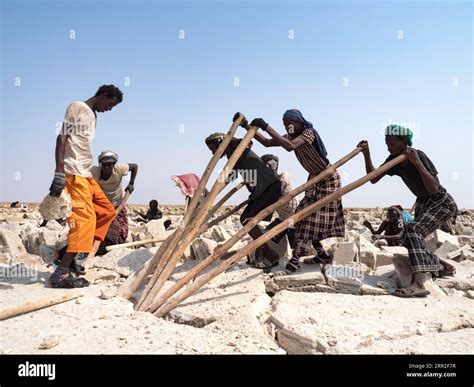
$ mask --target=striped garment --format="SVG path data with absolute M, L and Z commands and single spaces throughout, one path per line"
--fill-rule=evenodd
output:
M 312 250 L 313 240 L 321 240 L 332 237 L 344 237 L 345 233 L 345 226 L 343 208 L 341 199 L 340 198 L 312 213 L 307 217 L 296 224 L 296 247 L 293 254 L 299 257 L 309 255 Z M 296 210 L 297 212 L 305 208 L 319 200 L 323 199 L 328 195 L 341 188 L 341 180 L 337 170 L 334 174 L 318 183 L 312 190 L 312 196 L 306 194 Z
M 427 199 L 417 199 L 415 203 L 415 219 L 404 226 L 405 230 L 403 244 L 408 250 L 410 262 L 413 272 L 437 272 L 443 268 L 437 256 L 426 248 L 425 238 L 441 226 L 445 222 L 457 214 L 457 206 L 454 200 L 444 187 L 440 186 L 439 192 Z
M 125 242 L 127 238 L 128 234 L 128 225 L 127 212 L 125 206 L 119 214 L 115 217 L 108 230 L 105 240 L 110 242 L 113 244 L 120 244 Z
M 311 254 L 313 241 L 321 240 L 332 237 L 344 237 L 345 233 L 345 223 L 342 202 L 339 198 L 318 210 L 296 224 L 296 247 L 292 253 L 299 257 Z M 309 173 L 308 181 L 319 174 L 329 165 L 318 153 L 313 144 L 316 137 L 314 128 L 306 128 L 300 136 L 307 143 L 295 150 L 295 155 L 301 164 Z M 306 191 L 303 199 L 300 203 L 295 212 L 297 212 L 322 199 L 341 188 L 341 179 L 337 170 L 335 173 L 323 180 Z M 289 138 L 286 134 L 284 137 Z

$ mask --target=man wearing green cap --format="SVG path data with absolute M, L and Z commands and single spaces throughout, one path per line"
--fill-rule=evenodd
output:
M 440 263 L 440 259 L 426 248 L 425 238 L 437 229 L 445 222 L 457 214 L 457 206 L 453 198 L 439 182 L 438 173 L 434 165 L 425 153 L 412 147 L 413 132 L 409 129 L 398 125 L 388 125 L 385 131 L 385 140 L 390 156 L 385 160 L 384 164 L 402 154 L 406 154 L 409 159 L 393 167 L 384 174 L 371 180 L 372 185 L 376 183 L 386 174 L 391 176 L 395 175 L 400 176 L 406 185 L 416 197 L 415 210 L 415 219 L 404 226 L 403 244 L 408 250 L 413 276 L 411 285 L 405 289 L 397 289 L 394 295 L 401 297 L 421 297 L 426 296 L 430 293 L 424 286 L 424 282 L 430 278 L 430 274 L 438 275 L 439 271 L 446 272 L 446 268 Z M 375 169 L 372 163 L 368 142 L 364 140 L 357 145 L 362 148 L 367 174 Z

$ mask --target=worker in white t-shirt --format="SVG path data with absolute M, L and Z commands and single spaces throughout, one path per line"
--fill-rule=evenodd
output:
M 90 253 L 93 247 L 94 240 L 104 240 L 110 224 L 115 216 L 115 209 L 93 177 L 90 171 L 93 161 L 91 144 L 95 134 L 96 120 L 96 114 L 109 111 L 123 100 L 123 93 L 115 85 L 104 85 L 99 88 L 94 96 L 84 101 L 78 101 L 71 103 L 67 109 L 62 128 L 56 140 L 55 156 L 56 164 L 55 175 L 50 188 L 50 196 L 60 196 L 64 188 L 71 197 L 72 203 L 72 215 L 66 219 L 69 226 L 68 241 L 66 252 L 62 257 L 56 269 L 50 278 L 51 285 L 56 288 L 71 288 L 89 286 L 89 281 L 74 275 L 75 258 L 78 253 Z
M 118 163 L 118 154 L 112 151 L 103 151 L 98 158 L 99 166 L 92 166 L 91 171 L 92 175 L 114 207 L 116 208 L 121 204 L 123 197 L 122 182 L 122 178 L 131 172 L 130 181 L 125 190 L 131 194 L 134 190 L 134 184 L 138 169 L 138 165 L 134 163 Z M 112 245 L 124 243 L 128 235 L 128 220 L 125 205 L 121 211 L 117 214 L 109 228 L 106 236 L 95 255 L 100 255 L 106 253 L 105 247 Z

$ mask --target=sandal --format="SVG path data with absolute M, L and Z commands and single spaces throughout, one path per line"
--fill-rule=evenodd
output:
M 69 273 L 67 273 L 63 275 L 56 278 L 52 278 L 50 279 L 50 283 L 53 288 L 79 288 L 86 287 L 90 285 L 90 282 L 83 278 L 76 277 Z
M 254 262 L 253 266 L 258 269 L 270 269 L 276 266 L 278 266 L 279 262 L 278 260 L 273 262 L 271 262 L 264 258 Z
M 309 258 L 304 259 L 303 262 L 305 264 L 311 265 L 316 264 L 324 264 L 322 265 L 330 264 L 330 266 L 333 262 L 333 257 L 329 255 L 327 257 L 322 258 L 317 255 L 315 257 Z
M 437 277 L 438 276 L 439 277 L 454 276 L 456 272 L 456 268 L 455 267 L 444 260 L 440 258 L 439 260 L 442 267 L 442 269 L 438 271 Z
M 278 276 L 282 276 L 289 275 L 294 273 L 298 270 L 300 269 L 299 260 L 297 260 L 293 258 L 291 258 L 285 267 L 285 269 L 276 272 L 271 275 L 275 277 Z
M 401 288 L 394 290 L 396 291 L 391 294 L 398 297 L 406 298 L 425 297 L 429 295 L 430 294 L 429 290 L 410 287 L 408 288 Z

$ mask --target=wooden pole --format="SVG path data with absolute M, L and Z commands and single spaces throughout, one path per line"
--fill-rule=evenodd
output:
M 205 190 L 207 182 L 214 169 L 233 137 L 245 115 L 241 115 L 237 120 L 233 122 L 226 135 L 211 159 L 203 173 L 197 188 L 191 200 L 187 202 L 182 224 L 182 228 L 179 228 L 175 233 L 176 237 L 173 239 L 173 243 L 168 244 L 166 249 L 157 258 L 158 251 L 154 258 L 160 261 L 155 273 L 148 285 L 153 285 L 156 281 L 164 266 L 168 261 L 171 255 L 177 249 L 182 233 L 188 228 L 190 219 L 192 218 L 196 208 L 198 206 L 200 197 Z M 136 307 L 142 303 L 147 295 L 150 289 L 148 286 L 143 293 L 139 302 L 137 303 Z M 133 284 L 138 288 L 139 284 Z
M 209 211 L 204 221 L 205 222 L 207 222 L 222 205 L 232 196 L 244 186 L 245 186 L 245 182 L 241 182 L 234 187 L 216 203 Z
M 76 291 L 72 290 L 60 295 L 51 296 L 39 299 L 33 301 L 29 301 L 19 305 L 7 307 L 1 310 L 0 311 L 0 320 L 5 320 L 17 316 L 45 308 L 65 302 L 81 297 L 84 295 L 83 291 Z
M 155 267 L 152 269 L 154 270 L 153 275 L 141 295 L 141 297 L 135 306 L 135 309 L 138 309 L 144 301 L 168 262 L 170 257 L 174 250 L 174 246 L 178 243 L 184 231 L 182 228 L 178 228 L 174 233 L 167 246 L 163 246 L 162 245 L 163 249 L 160 248 L 153 258 L 157 264 L 154 263 Z
M 119 214 L 122 210 L 126 204 L 129 198 L 130 194 L 130 192 L 128 191 L 126 191 L 124 196 L 120 204 L 119 205 L 116 209 L 116 216 L 120 215 Z
M 249 200 L 247 199 L 238 205 L 223 214 L 212 221 L 206 224 L 201 225 L 200 229 L 199 230 L 199 235 L 203 233 L 213 226 L 216 225 L 225 219 L 237 212 L 246 205 L 248 204 Z
M 192 216 L 199 202 L 199 200 L 206 187 L 209 178 L 218 162 L 232 139 L 240 124 L 244 118 L 244 114 L 240 114 L 240 117 L 235 121 L 234 121 L 220 145 L 208 164 L 201 178 L 197 188 L 188 206 L 184 215 L 183 224 L 186 227 Z
M 140 246 L 145 244 L 154 243 L 164 242 L 165 240 L 166 239 L 159 238 L 157 239 L 149 239 L 138 241 L 131 242 L 119 244 L 108 246 L 106 248 L 107 251 L 110 251 L 122 248 L 132 247 L 136 246 Z
M 155 268 L 156 272 L 150 281 L 148 285 L 153 285 L 156 281 L 164 266 L 168 261 L 170 256 L 176 248 L 184 230 L 187 226 L 191 217 L 199 202 L 200 197 L 204 191 L 208 180 L 219 160 L 222 156 L 237 130 L 240 123 L 244 118 L 242 114 L 240 117 L 232 124 L 223 140 L 214 154 L 207 166 L 201 178 L 197 188 L 191 200 L 187 199 L 183 220 L 182 227 L 178 228 L 170 239 L 170 243 L 164 243 L 152 259 L 149 265 L 144 266 L 140 272 L 130 280 L 120 293 L 123 297 L 129 299 L 139 287 L 141 283 Z M 151 288 L 147 286 L 142 294 L 141 298 L 136 306 L 142 303 Z
M 196 279 L 194 283 L 179 294 L 166 301 L 154 314 L 156 317 L 162 317 L 203 286 L 218 275 L 224 272 L 250 252 L 255 250 L 276 235 L 277 235 L 293 224 L 303 219 L 324 206 L 361 186 L 376 177 L 383 174 L 396 165 L 406 160 L 407 156 L 403 154 L 386 163 L 365 176 L 353 182 L 322 199 L 314 203 L 288 218 L 251 243 L 246 246 L 229 259 L 214 269 Z
M 181 256 L 192 241 L 195 239 L 199 232 L 199 228 L 203 222 L 209 208 L 222 188 L 226 184 L 227 178 L 229 174 L 257 131 L 258 127 L 251 127 L 232 154 L 211 190 L 205 201 L 202 205 L 201 211 L 191 220 L 182 240 L 170 257 L 169 262 L 160 275 L 145 301 L 141 303 L 138 310 L 144 310 L 154 299 L 172 273 Z
M 152 259 L 147 262 L 142 269 L 136 272 L 132 275 L 128 277 L 119 290 L 118 295 L 126 299 L 130 299 L 136 291 L 140 286 L 144 279 L 149 275 L 153 273 L 161 259 L 162 259 L 164 255 L 171 243 L 176 243 L 181 234 L 182 229 L 177 229 L 173 234 L 169 236 L 165 241 L 159 248 L 157 252 Z
M 220 256 L 226 252 L 240 240 L 253 228 L 262 220 L 271 215 L 274 211 L 290 202 L 294 198 L 301 193 L 312 187 L 320 181 L 331 175 L 340 167 L 360 153 L 361 149 L 357 147 L 355 149 L 319 174 L 300 186 L 296 188 L 280 199 L 275 203 L 265 209 L 252 218 L 248 223 L 221 246 L 214 250 L 212 254 L 200 262 L 189 272 L 161 295 L 150 305 L 149 310 L 155 310 L 170 297 L 186 284 L 190 280 L 195 277 L 209 265 L 220 258 Z

